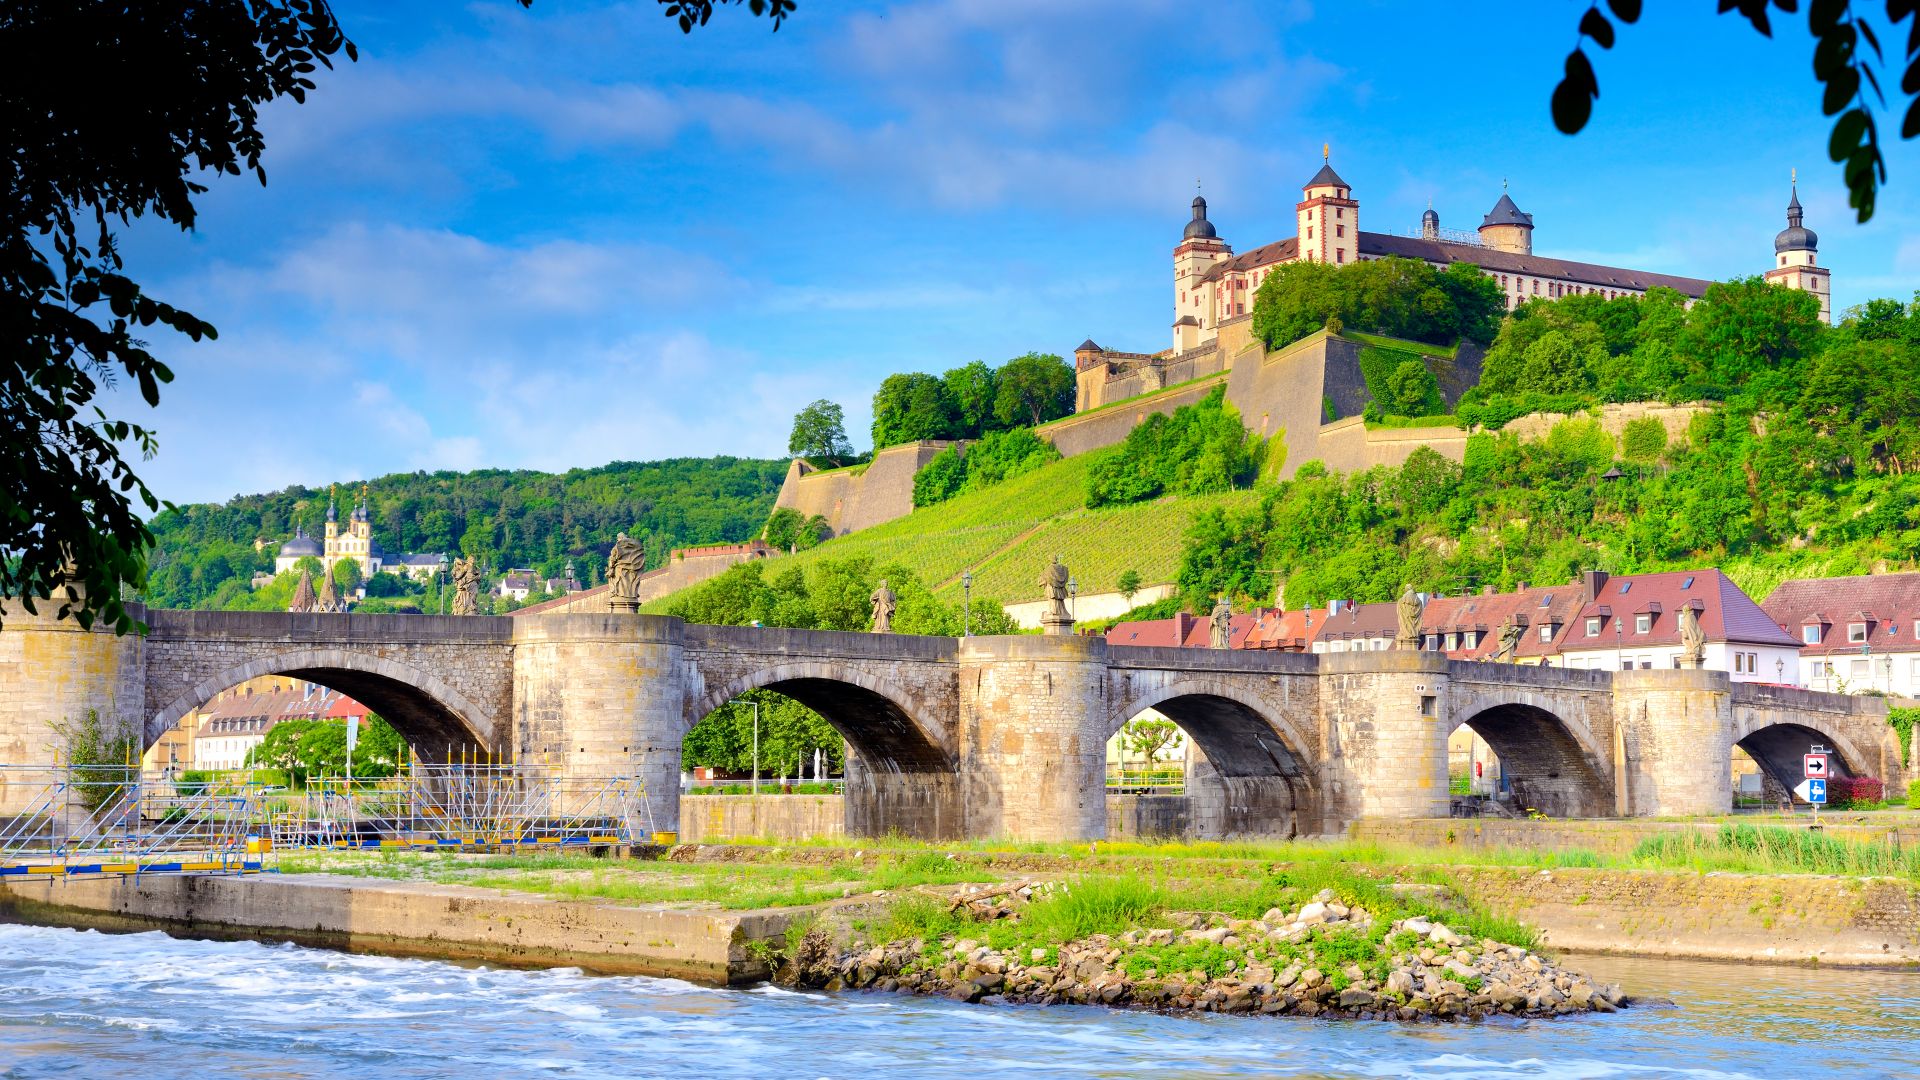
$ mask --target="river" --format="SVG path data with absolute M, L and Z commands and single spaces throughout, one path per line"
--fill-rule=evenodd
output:
M 663 979 L 590 976 L 571 970 L 521 971 L 338 953 L 285 945 L 177 940 L 157 933 L 122 935 L 0 924 L 0 1077 L 350 1077 L 354 1078 L 477 1077 L 976 1077 L 1024 1072 L 1066 1077 L 1754 1077 L 1920 1077 L 1920 975 L 1582 956 L 1575 964 L 1634 993 L 1668 995 L 1680 1005 L 1571 1020 L 1413 1026 L 1287 1018 L 1173 1017 L 1082 1008 L 996 1007 L 870 994 L 801 994 L 770 987 L 726 992 Z

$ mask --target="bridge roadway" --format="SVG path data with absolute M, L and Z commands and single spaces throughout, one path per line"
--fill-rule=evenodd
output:
M 388 719 L 427 761 L 474 750 L 556 762 L 584 774 L 635 769 L 645 777 L 656 828 L 676 827 L 681 739 L 708 712 L 751 688 L 775 689 L 819 711 L 848 741 L 847 827 L 850 834 L 1081 840 L 1105 835 L 1104 743 L 1126 722 L 1151 707 L 1178 723 L 1203 757 L 1188 788 L 1195 835 L 1281 836 L 1332 832 L 1361 817 L 1444 817 L 1449 809 L 1446 740 L 1456 726 L 1469 723 L 1497 752 L 1521 802 L 1556 817 L 1724 813 L 1731 801 L 1729 759 L 1737 744 L 1787 787 L 1798 781 L 1800 753 L 1814 741 L 1836 748 L 1836 775 L 1870 775 L 1901 784 L 1907 775 L 1881 700 L 1730 682 L 1724 673 L 1700 670 L 1589 671 L 1450 661 L 1436 654 L 1389 651 L 1318 655 L 1109 646 L 1102 638 L 1032 636 L 949 638 L 690 625 L 673 618 L 608 614 L 476 617 L 153 611 L 147 636 L 122 638 L 11 610 L 0 633 L 0 762 L 46 762 L 59 740 L 52 727 L 90 711 L 149 742 L 222 690 L 259 675 L 285 674 L 339 689 Z

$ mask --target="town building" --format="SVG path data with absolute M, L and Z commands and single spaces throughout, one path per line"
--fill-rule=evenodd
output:
M 1534 588 L 1521 581 L 1513 592 L 1497 593 L 1490 588 L 1458 597 L 1436 596 L 1427 601 L 1422 617 L 1423 650 L 1445 653 L 1450 659 L 1479 660 L 1495 657 L 1502 650 L 1502 629 L 1511 623 L 1521 631 L 1511 657 L 1504 658 L 1520 664 L 1559 665 L 1559 641 L 1585 599 L 1582 585 L 1577 584 Z
M 322 539 L 306 536 L 303 528 L 297 528 L 295 535 L 280 546 L 275 559 L 275 574 L 292 571 L 303 558 L 313 558 L 320 561 L 327 575 L 331 575 L 336 564 L 349 558 L 357 562 L 362 580 L 381 572 L 404 574 L 420 581 L 429 581 L 444 569 L 444 554 L 388 554 L 372 535 L 369 498 L 363 485 L 360 499 L 351 512 L 344 532 L 338 520 L 336 495 L 330 494 Z
M 1590 669 L 1673 668 L 1681 666 L 1680 608 L 1692 606 L 1705 639 L 1703 667 L 1727 672 L 1733 681 L 1798 685 L 1801 643 L 1717 568 L 1616 576 L 1590 570 L 1582 576 L 1583 602 L 1560 638 L 1559 654 L 1564 667 Z
M 1786 581 L 1775 588 L 1761 605 L 1769 617 L 1798 644 L 1799 684 L 1815 690 L 1842 692 L 1880 692 L 1903 697 L 1920 697 L 1920 572 Z
M 269 675 L 226 690 L 192 716 L 191 755 L 189 762 L 174 760 L 159 763 L 161 767 L 186 768 L 209 771 L 245 768 L 249 755 L 277 725 L 290 720 L 335 720 L 360 722 L 370 714 L 364 705 L 336 691 L 297 679 Z
M 1416 234 L 1362 231 L 1361 204 L 1352 187 L 1324 159 L 1322 168 L 1303 186 L 1303 197 L 1295 206 L 1296 235 L 1237 254 L 1209 219 L 1205 197 L 1194 197 L 1191 216 L 1174 251 L 1174 312 L 1172 353 L 1178 354 L 1205 347 L 1217 338 L 1220 324 L 1252 313 L 1253 293 L 1275 268 L 1301 260 L 1340 264 L 1392 256 L 1416 259 L 1440 268 L 1468 262 L 1499 283 L 1509 310 L 1529 300 L 1589 294 L 1605 297 L 1640 296 L 1655 287 L 1671 288 L 1692 300 L 1702 297 L 1711 282 L 1700 279 L 1554 258 L 1534 253 L 1534 220 L 1504 190 L 1473 233 L 1442 229 L 1439 215 L 1429 206 Z M 1776 236 L 1774 257 L 1765 273 L 1767 280 L 1819 296 L 1823 318 L 1830 318 L 1830 271 L 1816 265 L 1817 236 L 1803 226 L 1796 184 L 1787 209 L 1788 227 Z
M 562 597 L 571 591 L 568 580 L 563 578 L 545 579 L 540 577 L 537 571 L 530 569 L 510 569 L 504 575 L 493 591 L 496 596 L 524 603 L 532 593 L 544 593 Z

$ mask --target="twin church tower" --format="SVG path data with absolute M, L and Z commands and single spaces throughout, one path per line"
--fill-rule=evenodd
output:
M 1545 257 L 1533 253 L 1533 219 L 1504 191 L 1473 234 L 1441 229 L 1439 215 L 1430 208 L 1423 214 L 1418 236 L 1368 232 L 1360 229 L 1360 205 L 1349 184 L 1334 171 L 1323 147 L 1323 166 L 1305 185 L 1296 209 L 1296 236 L 1236 254 L 1208 218 L 1205 198 L 1194 197 L 1191 217 L 1174 252 L 1175 315 L 1172 346 L 1176 354 L 1212 344 L 1221 322 L 1247 315 L 1252 309 L 1252 293 L 1276 266 L 1299 261 L 1317 261 L 1337 265 L 1392 255 L 1421 260 L 1439 267 L 1466 261 L 1500 283 L 1510 310 L 1526 300 L 1592 293 L 1610 297 L 1641 295 L 1654 286 L 1675 289 L 1693 300 L 1702 297 L 1711 281 Z M 1803 225 L 1796 185 L 1787 209 L 1788 227 L 1776 235 L 1774 264 L 1764 273 L 1769 282 L 1815 294 L 1823 321 L 1831 319 L 1829 270 L 1816 264 L 1817 235 Z

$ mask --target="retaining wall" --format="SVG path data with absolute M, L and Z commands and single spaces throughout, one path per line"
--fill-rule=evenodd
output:
M 726 843 L 742 839 L 794 840 L 818 837 L 837 837 L 845 834 L 844 800 L 841 795 L 682 795 L 680 802 L 680 840 L 685 843 Z

